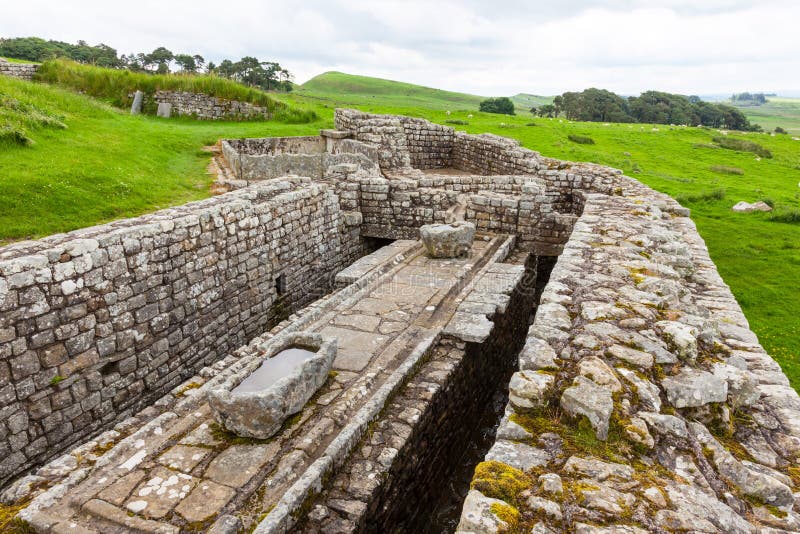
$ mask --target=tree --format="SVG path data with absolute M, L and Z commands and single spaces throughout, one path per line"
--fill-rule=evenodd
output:
M 563 109 L 563 98 L 560 96 L 556 96 L 553 100 L 554 112 L 554 116 L 557 116 L 556 117 L 560 114 Z
M 205 60 L 202 55 L 196 54 L 193 57 L 196 67 L 197 70 L 202 70 L 202 69 L 205 64 Z
M 538 111 L 536 107 L 537 106 L 532 106 L 529 110 L 529 112 L 532 114 L 530 115 L 536 116 Z
M 479 107 L 480 111 L 490 113 L 513 115 L 515 114 L 515 110 L 513 102 L 507 97 L 500 97 L 498 98 L 490 98 L 481 102 Z
M 539 107 L 538 112 L 539 117 L 546 117 L 553 118 L 557 116 L 556 109 L 555 105 L 550 104 L 546 104 Z
M 194 73 L 198 68 L 194 57 L 187 54 L 177 54 L 174 59 L 176 63 L 180 66 L 182 71 L 188 73 Z
M 169 63 L 174 60 L 175 56 L 172 52 L 164 47 L 157 47 L 154 51 L 147 55 L 148 64 L 153 65 L 157 65 L 157 72 L 161 74 L 169 72 Z

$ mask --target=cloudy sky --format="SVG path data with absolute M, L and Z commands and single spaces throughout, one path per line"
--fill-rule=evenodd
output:
M 163 45 L 175 52 L 198 53 L 211 60 L 252 55 L 264 60 L 276 60 L 293 72 L 298 83 L 329 70 L 395 79 L 442 88 L 486 95 L 507 95 L 519 93 L 553 94 L 595 86 L 631 95 L 650 88 L 698 95 L 758 90 L 800 92 L 798 23 L 800 19 L 800 0 L 496 0 L 236 0 L 232 1 L 184 0 L 29 0 L 3 3 L 0 19 L 0 36 L 36 36 L 73 42 L 81 38 L 93 44 L 103 42 L 123 53 L 146 51 Z

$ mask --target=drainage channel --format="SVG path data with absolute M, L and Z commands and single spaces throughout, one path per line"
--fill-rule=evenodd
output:
M 481 461 L 492 444 L 507 398 L 507 385 L 515 369 L 541 290 L 546 283 L 554 262 L 549 258 L 524 257 L 512 263 L 525 263 L 525 275 L 513 292 L 505 313 L 496 315 L 491 336 L 482 343 L 467 343 L 443 336 L 417 372 L 385 409 L 345 465 L 321 493 L 304 507 L 308 516 L 296 526 L 296 532 L 366 532 L 395 533 L 416 532 L 447 533 L 455 531 L 474 468 Z M 375 472 L 376 465 L 385 461 L 389 471 Z
M 524 338 L 516 351 L 496 383 L 496 389 L 473 425 L 471 432 L 465 443 L 461 444 L 462 452 L 451 459 L 451 472 L 439 489 L 439 495 L 430 511 L 426 514 L 427 520 L 426 524 L 420 526 L 420 532 L 435 534 L 449 534 L 455 532 L 459 522 L 463 503 L 467 495 L 475 468 L 483 459 L 495 441 L 496 432 L 504 413 L 508 398 L 508 384 L 517 367 L 518 355 L 524 343 Z M 557 260 L 557 256 L 535 256 L 531 254 L 526 261 L 526 282 L 533 282 L 534 296 L 529 316 L 528 324 L 532 323 L 539 300 Z M 484 353 L 485 358 L 492 356 Z

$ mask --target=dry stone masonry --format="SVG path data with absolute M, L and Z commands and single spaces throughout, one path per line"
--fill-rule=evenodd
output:
M 13 63 L 8 61 L 3 58 L 0 58 L 0 75 L 4 75 L 30 81 L 38 70 L 39 66 L 38 64 L 28 63 Z
M 28 503 L 18 515 L 39 532 L 374 532 L 399 531 L 636 533 L 641 532 L 768 533 L 799 532 L 800 399 L 774 360 L 763 349 L 710 259 L 686 208 L 611 168 L 552 160 L 495 135 L 469 135 L 419 119 L 337 110 L 334 129 L 314 137 L 225 140 L 217 164 L 226 194 L 200 203 L 0 250 L 0 469 L 4 503 Z M 330 374 L 297 415 L 286 420 L 269 439 L 242 438 L 215 422 L 209 398 L 233 384 L 298 335 L 337 341 Z M 419 237 L 425 224 L 475 228 L 469 253 L 430 257 Z M 463 482 L 457 472 L 486 408 L 508 386 L 495 435 Z M 438 519 L 448 507 L 457 511 L 445 522 Z M 464 503 L 450 504 L 454 490 Z

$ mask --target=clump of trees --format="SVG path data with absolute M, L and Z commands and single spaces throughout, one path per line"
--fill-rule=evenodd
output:
M 292 91 L 292 74 L 278 63 L 271 61 L 261 61 L 254 57 L 248 56 L 236 61 L 225 59 L 218 66 L 211 62 L 207 62 L 200 54 L 174 53 L 165 47 L 159 47 L 148 53 L 134 53 L 118 55 L 117 50 L 107 45 L 101 44 L 93 46 L 81 41 L 74 45 L 69 43 L 32 37 L 0 39 L 0 55 L 18 59 L 41 62 L 58 58 L 66 58 L 81 63 L 116 69 L 125 69 L 136 72 L 163 74 L 174 72 L 182 74 L 212 73 L 238 82 L 248 86 L 269 90 Z
M 481 102 L 478 109 L 483 112 L 510 115 L 515 115 L 515 107 L 513 101 L 507 97 L 501 97 L 497 98 L 490 98 Z
M 563 114 L 569 120 L 592 122 L 645 123 L 703 126 L 748 131 L 761 131 L 761 127 L 750 122 L 741 111 L 730 105 L 705 102 L 696 96 L 687 96 L 657 91 L 647 91 L 636 97 L 625 98 L 607 90 L 591 88 L 580 92 L 566 92 L 554 98 L 553 104 L 531 109 L 531 112 L 543 117 L 555 117 Z
M 767 96 L 775 96 L 775 94 L 755 93 L 744 92 L 737 94 L 733 94 L 731 100 L 733 103 L 743 105 L 761 105 L 767 103 Z

